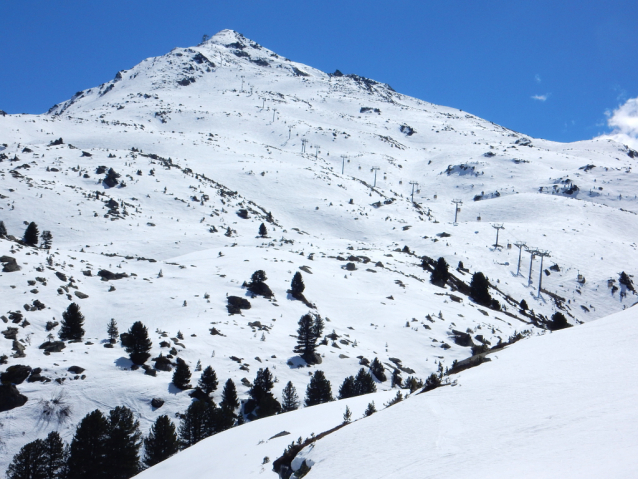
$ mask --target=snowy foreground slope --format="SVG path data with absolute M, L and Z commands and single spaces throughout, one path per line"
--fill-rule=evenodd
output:
M 183 413 L 193 399 L 172 385 L 170 372 L 135 370 L 122 347 L 106 348 L 106 323 L 114 317 L 122 334 L 136 321 L 142 321 L 151 333 L 152 357 L 172 352 L 190 365 L 213 366 L 221 383 L 232 378 L 243 400 L 258 369 L 268 366 L 276 377 L 275 396 L 291 380 L 302 397 L 313 371 L 323 369 L 335 395 L 343 379 L 377 356 L 387 370 L 422 379 L 472 355 L 468 343 L 459 344 L 457 332 L 469 334 L 473 343 L 494 346 L 518 334 L 543 335 L 546 320 L 559 310 L 576 326 L 635 305 L 636 293 L 619 282 L 619 274 L 635 275 L 638 231 L 637 152 L 609 140 L 562 144 L 528 137 L 456 109 L 435 105 L 397 93 L 388 86 L 356 75 L 328 74 L 282 57 L 233 31 L 224 30 L 203 44 L 146 60 L 101 85 L 81 92 L 42 115 L 0 115 L 0 216 L 11 237 L 0 240 L 0 256 L 12 257 L 21 270 L 0 272 L 0 356 L 9 355 L 7 365 L 38 367 L 50 382 L 24 382 L 16 386 L 29 399 L 24 406 L 0 413 L 0 472 L 23 445 L 56 429 L 69 442 L 80 419 L 95 408 L 106 411 L 121 404 L 134 410 L 144 435 L 158 415 Z M 298 320 L 309 308 L 287 294 L 294 272 L 301 272 L 306 286 L 304 294 L 326 321 L 321 364 L 308 367 L 293 351 Z M 459 282 L 469 284 L 473 272 L 484 272 L 503 311 L 481 307 L 451 284 L 442 289 L 429 283 L 430 273 L 420 267 L 422 256 L 446 259 Z M 57 337 L 59 326 L 46 330 L 75 301 L 86 317 L 84 341 L 45 356 L 39 346 Z M 52 250 L 23 246 L 18 240 L 31 220 L 54 236 Z M 539 271 L 539 257 L 534 258 L 531 283 L 528 278 L 530 255 L 524 252 L 521 273 L 517 275 L 518 248 L 509 246 L 520 240 L 551 253 Z M 252 298 L 243 286 L 255 270 L 265 270 L 274 298 Z M 60 396 L 71 408 L 69 416 L 59 422 L 43 415 L 43 409 Z M 226 309 L 228 295 L 247 297 L 253 307 L 231 316 Z M 121 175 L 115 188 L 103 182 L 108 167 Z M 121 279 L 102 280 L 98 272 L 122 273 Z M 453 199 L 464 201 L 455 225 Z M 504 225 L 496 248 L 494 223 Z M 150 407 L 153 397 L 166 401 L 160 409 Z M 268 228 L 266 238 L 257 237 L 261 222 Z M 258 431 L 256 422 L 236 430 Z M 389 381 L 376 384 L 379 390 L 391 390 Z M 80 375 L 68 371 L 70 365 L 85 369 Z M 541 296 L 537 294 L 539 275 L 543 278 Z M 321 431 L 315 427 L 291 435 Z M 463 389 L 446 387 L 434 394 Z M 336 423 L 326 416 L 326 430 Z M 528 310 L 518 308 L 524 298 Z

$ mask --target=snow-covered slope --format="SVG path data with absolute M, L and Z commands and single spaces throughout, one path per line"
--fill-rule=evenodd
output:
M 638 335 L 638 312 L 628 310 L 583 326 L 527 339 L 492 356 L 492 361 L 454 376 L 453 385 L 410 397 L 406 400 L 338 430 L 302 450 L 292 464 L 296 470 L 304 460 L 311 468 L 308 478 L 460 478 L 479 477 L 502 478 L 630 478 L 638 475 L 638 459 L 635 454 L 638 415 L 636 411 L 638 368 L 633 358 Z M 265 455 L 273 462 L 295 435 L 266 440 L 281 430 L 294 427 L 317 433 L 317 417 L 325 418 L 326 431 L 339 423 L 339 412 L 345 408 L 345 400 L 259 421 L 208 439 L 138 476 L 147 479 L 170 479 L 177 474 L 203 477 L 207 474 L 223 477 L 261 477 L 271 466 L 261 464 Z M 375 399 L 380 402 L 377 397 L 365 396 L 357 399 Z
M 386 85 L 354 75 L 328 74 L 282 57 L 227 29 L 197 47 L 179 48 L 118 73 L 114 80 L 80 93 L 42 115 L 0 115 L 0 217 L 10 234 L 20 238 L 28 221 L 53 234 L 52 251 L 25 247 L 9 239 L 0 239 L 0 254 L 15 258 L 22 270 L 0 273 L 1 332 L 17 327 L 17 342 L 0 335 L 0 354 L 12 355 L 21 348 L 27 357 L 10 357 L 8 363 L 40 367 L 51 382 L 25 382 L 17 387 L 30 399 L 23 407 L 0 413 L 4 451 L 0 457 L 1 470 L 20 446 L 57 428 L 68 441 L 78 421 L 90 410 L 125 405 L 135 410 L 145 432 L 158 415 L 185 411 L 192 398 L 170 386 L 171 374 L 159 371 L 155 378 L 133 370 L 122 348 L 105 349 L 106 323 L 114 317 L 123 333 L 138 319 L 152 331 L 153 357 L 170 349 L 159 345 L 182 332 L 185 339 L 169 341 L 193 368 L 198 361 L 215 369 L 220 380 L 234 379 L 243 398 L 258 367 L 270 367 L 277 378 L 276 394 L 291 380 L 302 396 L 312 370 L 323 369 L 336 392 L 343 378 L 357 372 L 362 359 L 380 358 L 390 372 L 399 365 L 406 376 L 424 377 L 470 355 L 470 348 L 454 343 L 452 330 L 479 335 L 492 346 L 524 330 L 535 336 L 544 320 L 560 308 L 573 324 L 599 318 L 636 303 L 636 295 L 618 282 L 619 273 L 635 274 L 638 227 L 635 164 L 638 153 L 609 140 L 562 144 L 531 138 L 461 111 L 406 97 Z M 298 319 L 309 309 L 286 294 L 295 271 L 302 271 L 306 296 L 326 320 L 326 332 L 337 335 L 320 348 L 324 363 L 307 370 L 293 353 Z M 446 258 L 458 280 L 469 284 L 472 272 L 482 271 L 492 280 L 493 294 L 507 310 L 496 311 L 480 307 L 450 285 L 443 289 L 429 284 L 429 273 L 420 267 L 422 256 Z M 86 318 L 86 340 L 47 356 L 37 347 L 47 340 L 47 321 L 58 321 L 71 300 L 79 303 Z M 254 298 L 242 315 L 227 316 L 226 295 L 247 295 L 242 285 L 259 268 L 266 271 L 275 299 Z M 529 254 L 525 254 L 517 277 L 518 248 L 508 246 L 518 239 L 552 253 L 543 263 L 543 293 L 538 298 L 539 258 L 534 259 L 532 281 L 528 284 Z M 60 424 L 42 419 L 43 403 L 63 393 L 73 409 L 70 417 Z M 101 167 L 114 168 L 124 183 L 109 189 Z M 95 275 L 102 269 L 127 276 L 107 282 Z M 84 380 L 67 371 L 72 364 L 86 369 Z M 453 198 L 464 202 L 455 226 Z M 497 249 L 492 223 L 503 224 Z M 153 396 L 167 401 L 161 409 L 150 408 Z M 268 238 L 256 237 L 262 221 L 268 227 Z M 523 298 L 533 311 L 518 311 Z M 8 312 L 22 311 L 15 325 Z M 39 310 L 31 306 L 36 299 L 46 306 Z M 466 270 L 454 270 L 461 260 Z M 223 335 L 210 335 L 213 326 Z

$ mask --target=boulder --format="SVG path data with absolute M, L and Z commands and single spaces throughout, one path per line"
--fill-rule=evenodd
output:
M 154 408 L 161 408 L 164 404 L 164 400 L 163 400 L 159 398 L 153 398 L 151 401 L 151 406 Z
M 62 341 L 49 341 L 44 343 L 39 346 L 39 349 L 43 349 L 45 353 L 57 352 L 61 352 L 66 346 L 64 342 Z
M 0 257 L 0 263 L 3 263 L 3 267 L 2 271 L 5 272 L 13 272 L 18 271 L 21 269 L 17 262 L 15 258 L 5 255 L 1 256 Z
M 55 271 L 55 275 L 62 281 L 65 282 L 67 281 L 67 277 L 64 273 Z
M 20 394 L 16 386 L 12 384 L 2 384 L 0 387 L 0 412 L 6 411 L 23 406 L 27 402 L 28 398 L 24 395 Z
M 80 374 L 85 371 L 85 369 L 81 367 L 77 366 L 72 366 L 67 369 L 67 370 L 72 373 L 75 374 Z
M 32 369 L 30 366 L 22 365 L 14 365 L 8 367 L 6 371 L 0 374 L 0 382 L 5 383 L 21 384 L 23 382 L 28 378 L 32 371 Z
M 125 273 L 113 273 L 107 270 L 101 270 L 96 274 L 104 281 L 114 280 L 118 280 L 124 278 L 129 276 Z

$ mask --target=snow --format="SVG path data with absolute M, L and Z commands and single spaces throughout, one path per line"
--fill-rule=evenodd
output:
M 463 294 L 429 284 L 429 274 L 420 268 L 420 256 L 445 257 L 457 277 L 469 284 L 471 275 L 454 269 L 460 260 L 471 273 L 482 270 L 503 293 L 518 302 L 524 298 L 537 317 L 548 317 L 560 307 L 573 325 L 601 318 L 636 304 L 636 295 L 617 284 L 620 271 L 635 275 L 638 228 L 637 180 L 631 151 L 614 141 L 596 140 L 562 144 L 528 137 L 461 111 L 406 97 L 385 85 L 355 77 L 337 77 L 282 57 L 232 31 L 224 30 L 199 46 L 180 48 L 121 71 L 114 80 L 84 91 L 41 115 L 6 115 L 0 119 L 0 196 L 0 216 L 10 234 L 20 238 L 28 220 L 53 233 L 52 254 L 0 239 L 0 255 L 15 256 L 22 270 L 0 274 L 0 316 L 20 310 L 29 324 L 0 323 L 0 331 L 15 326 L 27 357 L 10 357 L 8 363 L 41 367 L 51 383 L 21 383 L 17 388 L 30 399 L 24 407 L 0 413 L 1 471 L 23 444 L 56 429 L 69 441 L 80 418 L 95 408 L 131 407 L 139 418 L 144 434 L 159 415 L 183 412 L 192 399 L 170 386 L 171 374 L 159 371 L 154 378 L 132 370 L 123 348 L 104 349 L 107 322 L 114 317 L 123 333 L 138 319 L 148 327 L 153 342 L 152 357 L 169 352 L 158 343 L 169 340 L 190 365 L 213 366 L 221 382 L 233 378 L 243 399 L 248 389 L 240 381 L 253 379 L 259 367 L 269 367 L 277 378 L 275 395 L 291 380 L 302 397 L 313 370 L 324 370 L 335 394 L 344 378 L 359 371 L 361 357 L 381 360 L 390 375 L 396 358 L 419 379 L 470 355 L 470 349 L 453 343 L 451 329 L 482 336 L 494 345 L 526 329 L 532 337 L 543 332 L 499 292 L 491 290 L 510 315 L 479 307 Z M 340 339 L 319 348 L 324 363 L 310 368 L 291 367 L 297 322 L 309 309 L 286 294 L 294 272 L 302 271 L 307 297 L 326 320 L 326 335 L 334 330 Z M 47 340 L 46 321 L 58 320 L 71 301 L 78 302 L 86 318 L 84 343 L 68 344 L 63 352 L 44 356 L 38 346 Z M 246 296 L 242 285 L 258 268 L 266 271 L 275 299 L 254 298 L 242 315 L 227 316 L 226 295 Z M 503 245 L 519 240 L 552 253 L 544 262 L 543 293 L 537 298 L 539 260 L 535 259 L 532 280 L 528 285 L 529 254 L 523 254 L 522 276 L 516 276 L 518 248 L 494 248 L 494 223 L 504 223 L 498 242 Z M 42 418 L 42 403 L 62 393 L 72 408 L 71 417 L 60 423 Z M 95 168 L 102 165 L 115 168 L 127 187 L 106 188 Z M 129 275 L 107 283 L 95 275 L 101 268 Z M 85 368 L 86 379 L 76 379 L 66 369 L 74 364 Z M 12 341 L 0 337 L 0 354 L 13 355 Z M 453 198 L 463 202 L 457 225 L 453 225 Z M 569 177 L 580 189 L 571 195 L 561 191 Z M 24 310 L 37 298 L 47 306 L 42 312 Z M 327 431 L 339 419 L 317 418 Z M 256 237 L 261 222 L 268 227 L 268 239 Z M 167 402 L 155 411 L 149 403 L 156 396 Z M 407 137 L 399 128 L 407 124 L 417 132 Z M 410 180 L 419 182 L 412 205 Z M 260 427 L 261 421 L 222 434 Z M 181 330 L 184 348 L 171 341 Z M 249 209 L 249 220 L 238 217 L 238 209 Z M 117 201 L 118 211 L 109 213 L 108 200 Z M 208 331 L 214 326 L 226 336 L 212 336 Z M 373 167 L 378 167 L 376 188 L 372 188 Z M 346 262 L 356 262 L 356 271 L 344 270 Z M 428 396 L 463 388 L 447 387 Z M 380 390 L 391 389 L 387 381 L 377 385 Z M 48 146 L 62 136 L 64 145 Z M 492 199 L 472 200 L 482 193 Z M 89 297 L 78 299 L 75 288 Z M 262 329 L 247 325 L 260 320 Z M 342 155 L 348 155 L 342 175 Z

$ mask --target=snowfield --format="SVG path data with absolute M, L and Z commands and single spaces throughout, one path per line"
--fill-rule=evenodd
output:
M 335 396 L 343 380 L 377 357 L 387 370 L 423 379 L 473 355 L 459 334 L 468 334 L 472 344 L 493 347 L 521 333 L 528 338 L 490 355 L 493 361 L 461 373 L 457 383 L 417 396 L 339 430 L 301 453 L 314 463 L 310 477 L 417 477 L 465 477 L 481 472 L 488 477 L 584 477 L 631 477 L 632 424 L 632 362 L 628 359 L 637 293 L 619 282 L 621 271 L 633 278 L 637 270 L 638 206 L 637 151 L 607 139 L 564 144 L 528 137 L 462 111 L 411 98 L 373 80 L 337 71 L 329 74 L 282 57 L 235 32 L 226 29 L 204 43 L 145 60 L 99 86 L 81 92 L 42 115 L 0 115 L 0 216 L 10 236 L 0 239 L 0 257 L 14 258 L 20 270 L 0 272 L 0 355 L 8 356 L 7 365 L 29 365 L 50 381 L 23 382 L 16 387 L 29 399 L 24 406 L 0 412 L 0 468 L 3 472 L 20 447 L 56 429 L 69 442 L 77 424 L 89 411 L 123 405 L 133 410 L 145 435 L 158 415 L 183 413 L 193 400 L 171 383 L 171 372 L 135 370 L 120 344 L 107 348 L 106 324 L 114 317 L 122 334 L 137 320 L 149 327 L 153 358 L 172 351 L 194 370 L 197 363 L 214 367 L 221 385 L 231 377 L 244 400 L 258 369 L 268 367 L 276 378 L 275 395 L 291 380 L 302 400 L 312 372 L 324 370 Z M 188 458 L 199 450 L 220 465 L 216 477 L 274 476 L 271 463 L 292 440 L 335 427 L 348 403 L 357 419 L 373 398 L 378 408 L 397 393 L 388 382 L 377 382 L 378 393 L 260 420 L 214 436 L 141 475 L 162 478 L 190 468 L 196 476 L 216 469 Z M 298 320 L 310 309 L 287 292 L 295 271 L 304 275 L 305 295 L 325 321 L 322 364 L 308 366 L 294 352 Z M 39 346 L 57 337 L 59 326 L 54 326 L 71 302 L 78 302 L 86 319 L 83 343 L 67 343 L 62 351 L 45 355 Z M 502 310 L 480 307 L 464 291 L 476 271 L 486 274 Z M 442 288 L 429 283 L 430 272 L 421 267 L 422 257 L 446 259 L 457 281 Z M 52 250 L 25 246 L 18 241 L 30 221 L 53 235 Z M 252 297 L 244 286 L 256 270 L 265 270 L 274 298 Z M 544 325 L 554 312 L 561 311 L 575 328 L 549 335 Z M 245 296 L 252 308 L 229 316 L 226 296 Z M 42 413 L 56 397 L 71 408 L 59 421 Z M 541 260 L 524 251 L 519 270 L 517 240 L 551 254 Z M 102 181 L 110 167 L 120 175 L 114 188 Z M 121 274 L 119 279 L 101 279 L 102 270 Z M 150 407 L 153 397 L 166 401 L 161 408 Z M 456 224 L 453 200 L 462 200 Z M 68 371 L 70 365 L 85 369 L 80 375 Z M 285 429 L 291 436 L 268 439 Z M 268 236 L 257 235 L 262 222 Z M 495 225 L 502 225 L 497 246 Z M 193 371 L 193 386 L 201 373 Z

